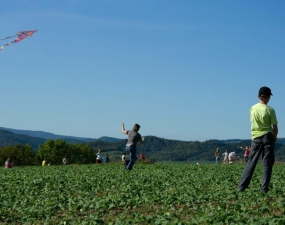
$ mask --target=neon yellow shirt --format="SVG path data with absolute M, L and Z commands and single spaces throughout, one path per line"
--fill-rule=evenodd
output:
M 269 132 L 273 132 L 272 125 L 274 124 L 278 124 L 275 111 L 273 108 L 265 104 L 258 103 L 256 104 L 250 108 L 250 112 L 251 128 L 252 139 L 259 137 Z

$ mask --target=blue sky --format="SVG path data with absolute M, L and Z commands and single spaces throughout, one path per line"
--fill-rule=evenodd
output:
M 190 1 L 182 0 L 163 0 L 159 1 L 141 0 L 69 0 L 29 1 L 15 0 L 13 1 L 0 1 L 0 39 L 24 30 L 38 30 L 34 35 L 16 44 L 12 44 L 0 51 L 1 69 L 0 75 L 1 115 L 0 126 L 8 128 L 52 132 L 56 134 L 95 138 L 105 136 L 125 138 L 121 131 L 121 122 L 125 123 L 126 129 L 131 129 L 134 123 L 140 123 L 142 135 L 152 135 L 169 139 L 193 141 L 203 141 L 211 139 L 250 139 L 249 107 L 258 102 L 257 93 L 260 86 L 269 86 L 274 94 L 269 103 L 276 111 L 279 124 L 279 137 L 285 137 L 284 122 L 285 46 L 284 38 L 285 32 L 285 1 L 209 0 Z M 1 46 L 13 39 L 0 42 Z

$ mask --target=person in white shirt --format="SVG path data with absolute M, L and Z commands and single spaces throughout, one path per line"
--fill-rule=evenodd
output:
M 229 162 L 230 164 L 234 163 L 234 162 L 236 158 L 235 152 L 231 152 L 231 154 L 230 152 L 228 156 Z
M 122 158 L 122 162 L 125 169 L 126 167 L 129 162 L 130 161 L 126 159 L 126 153 L 123 153 Z
M 96 164 L 98 164 L 102 163 L 102 160 L 101 149 L 99 149 L 97 154 L 96 154 L 97 156 L 96 160 Z
M 226 164 L 228 161 L 228 157 L 229 153 L 228 155 L 228 150 L 227 150 L 222 154 L 224 157 L 223 163 Z

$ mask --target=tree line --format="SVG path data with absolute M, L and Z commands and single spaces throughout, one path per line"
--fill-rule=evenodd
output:
M 39 145 L 39 149 L 37 150 L 33 149 L 29 144 L 24 145 L 20 144 L 16 144 L 13 146 L 5 146 L 0 148 L 0 162 L 3 166 L 8 157 L 9 157 L 14 164 L 19 166 L 34 165 L 40 165 L 43 160 L 54 165 L 62 164 L 62 158 L 66 157 L 70 163 L 81 164 L 90 163 L 94 163 L 96 158 L 96 153 L 94 149 L 87 143 L 69 143 L 61 139 L 56 140 L 48 140 L 43 144 Z
M 48 164 L 50 161 L 52 165 L 62 164 L 62 160 L 64 157 L 68 158 L 69 163 L 82 164 L 95 163 L 97 150 L 102 149 L 103 155 L 107 152 L 112 162 L 113 161 L 120 161 L 123 152 L 125 151 L 126 139 L 115 142 L 109 142 L 98 140 L 87 143 L 75 142 L 71 143 L 61 139 L 55 140 L 48 140 L 44 143 L 39 145 L 38 149 L 33 148 L 30 144 L 16 144 L 12 146 L 5 146 L 0 148 L 0 163 L 4 164 L 8 157 L 10 157 L 14 164 L 22 166 L 27 165 L 40 165 L 44 158 Z M 214 153 L 217 148 L 219 148 L 222 154 L 226 149 L 230 152 L 235 151 L 236 155 L 243 156 L 243 152 L 239 147 L 250 146 L 252 140 L 232 140 L 230 141 L 210 140 L 202 142 L 196 141 L 184 141 L 170 140 L 153 136 L 147 136 L 146 135 L 144 145 L 138 144 L 137 149 L 137 154 L 143 153 L 145 156 L 153 162 L 158 161 L 214 161 L 215 159 Z M 275 153 L 277 161 L 285 161 L 285 145 L 281 142 L 277 142 L 275 145 Z
M 142 153 L 153 162 L 158 161 L 215 161 L 215 152 L 218 147 L 222 154 L 226 149 L 229 152 L 235 152 L 237 156 L 243 157 L 244 151 L 238 147 L 243 147 L 251 145 L 251 139 L 245 140 L 208 140 L 203 142 L 197 141 L 186 141 L 172 140 L 161 138 L 154 136 L 145 136 L 145 140 L 143 145 L 139 144 L 137 146 L 137 154 Z M 127 141 L 126 139 L 115 142 L 106 142 L 97 140 L 88 144 L 94 148 L 102 148 L 104 152 L 109 152 L 115 159 L 119 159 L 121 153 L 125 151 L 125 145 Z M 275 153 L 277 161 L 285 161 L 285 145 L 281 142 L 277 142 L 275 145 Z

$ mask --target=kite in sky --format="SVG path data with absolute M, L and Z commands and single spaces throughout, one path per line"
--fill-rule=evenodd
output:
M 22 40 L 29 36 L 31 36 L 38 30 L 33 30 L 35 31 L 22 31 L 17 33 L 16 35 L 7 37 L 3 39 L 0 40 L 5 40 L 13 37 L 18 36 L 14 41 L 10 42 L 5 45 L 0 47 L 0 52 L 4 47 L 8 46 L 13 43 L 17 43 Z

